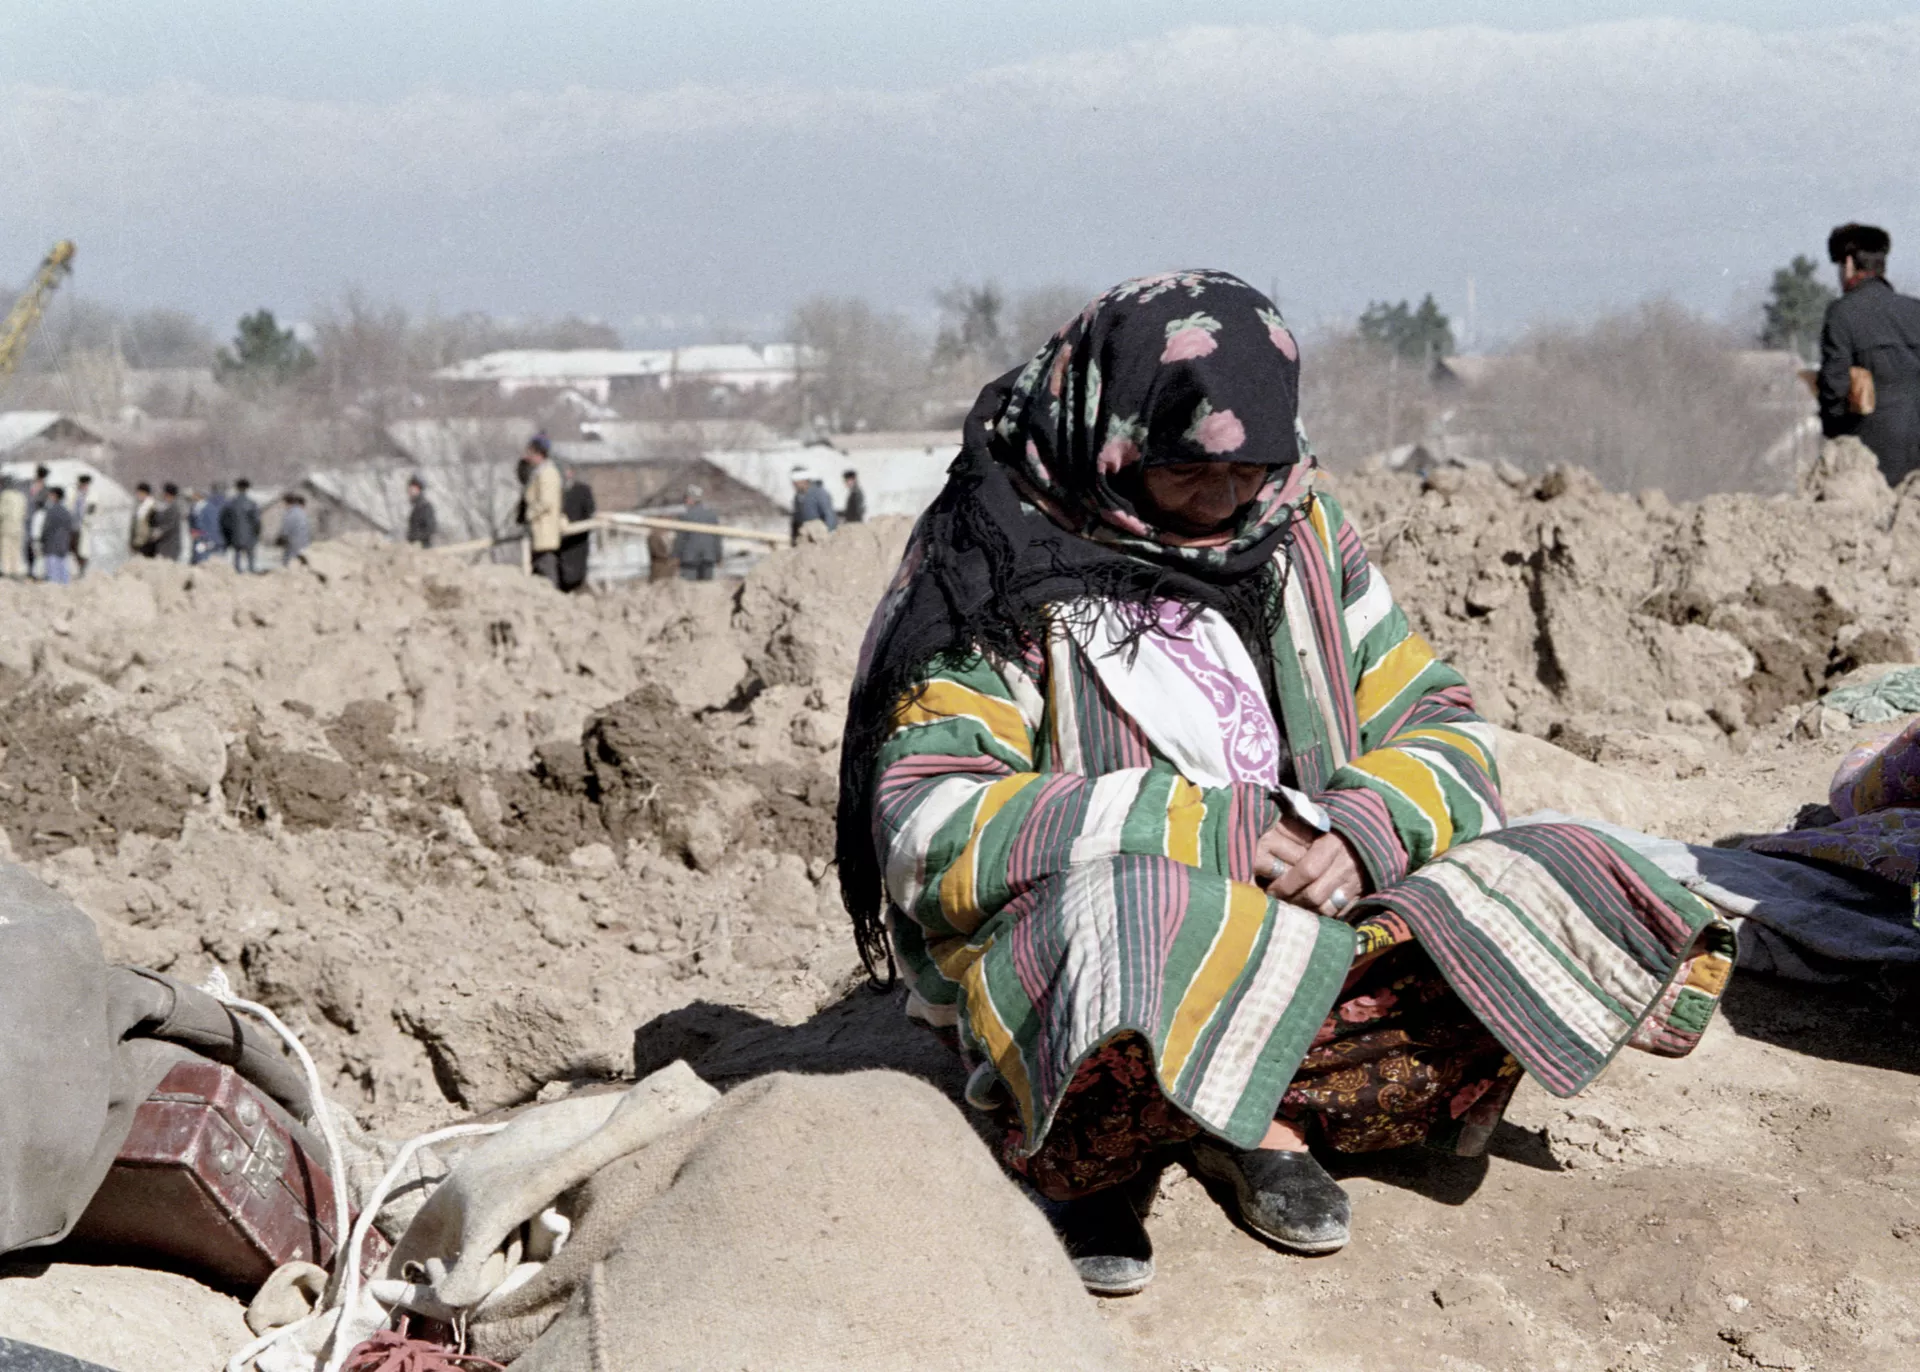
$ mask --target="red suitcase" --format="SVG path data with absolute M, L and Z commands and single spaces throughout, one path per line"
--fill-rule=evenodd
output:
M 218 1280 L 252 1288 L 283 1263 L 299 1260 L 329 1265 L 335 1248 L 333 1193 L 322 1146 L 277 1103 L 228 1067 L 196 1058 L 174 1065 L 139 1109 L 115 1162 L 69 1239 L 78 1246 L 149 1264 L 161 1257 Z M 370 1274 L 383 1262 L 389 1247 L 376 1231 L 370 1234 L 362 1265 Z

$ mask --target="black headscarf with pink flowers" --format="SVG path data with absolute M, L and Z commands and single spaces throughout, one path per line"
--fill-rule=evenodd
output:
M 879 755 L 900 704 L 933 663 L 983 653 L 997 661 L 1030 660 L 1046 640 L 1050 607 L 1097 602 L 1143 606 L 1165 601 L 1218 609 L 1233 625 L 1270 682 L 1272 630 L 1293 522 L 1305 510 L 1312 462 L 1298 419 L 1298 345 L 1270 300 L 1236 277 L 1216 271 L 1185 271 L 1131 280 L 1094 299 L 1024 366 L 986 386 L 967 419 L 961 449 L 941 493 L 921 518 L 863 645 L 843 741 L 837 851 L 842 890 L 869 973 L 891 965 L 872 799 Z M 1271 477 L 1221 536 L 1197 544 L 1172 540 L 1137 501 L 1140 471 L 1153 466 L 1215 462 L 1265 466 Z M 1141 632 L 1149 632 L 1157 616 L 1141 615 Z

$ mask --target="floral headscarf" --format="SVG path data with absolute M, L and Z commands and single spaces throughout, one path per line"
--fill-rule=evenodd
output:
M 1313 463 L 1297 419 L 1298 345 L 1270 301 L 1238 278 L 1214 271 L 1187 271 L 1129 281 L 1096 298 L 1020 369 L 986 386 L 975 405 L 945 487 L 917 524 L 895 579 L 868 629 L 849 706 L 842 753 L 837 852 L 842 890 L 869 972 L 891 967 L 872 803 L 877 761 L 901 702 L 930 661 L 978 652 L 1004 662 L 1032 656 L 1066 607 L 1121 604 L 1140 608 L 1140 633 L 1187 621 L 1170 606 L 1215 608 L 1239 633 L 1265 674 L 1271 670 L 1271 632 L 1294 519 L 1304 511 Z M 1271 474 L 1231 528 L 1197 544 L 1176 541 L 1156 530 L 1128 496 L 1139 467 L 1211 462 L 1265 466 Z
M 1285 521 L 1305 482 L 1311 456 L 1298 419 L 1298 346 L 1277 309 L 1263 294 L 1229 273 L 1199 270 L 1149 276 L 1123 283 L 1093 300 L 1022 368 L 991 428 L 1000 461 L 1013 467 L 1025 496 L 1069 532 L 1148 557 L 1221 567 L 1261 544 Z M 1203 546 L 1176 548 L 1163 540 L 1126 494 L 1136 467 L 1210 462 L 1266 466 L 1273 472 L 1235 530 Z

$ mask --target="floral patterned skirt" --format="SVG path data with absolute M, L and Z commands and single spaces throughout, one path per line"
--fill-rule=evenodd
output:
M 1520 1066 L 1464 1005 L 1395 915 L 1358 925 L 1362 958 L 1282 1098 L 1278 1117 L 1302 1123 L 1337 1151 L 1364 1152 L 1422 1143 L 1460 1154 L 1481 1153 L 1522 1078 Z M 1200 1126 L 1166 1100 L 1157 1085 L 1147 1043 L 1136 1034 L 1121 1034 L 1089 1056 L 1067 1088 L 1047 1137 L 1035 1154 L 1021 1157 L 1024 1136 L 1011 1104 L 1000 1107 L 1003 1161 L 1049 1199 L 1067 1199 L 1128 1181 L 1170 1148 L 1196 1137 Z

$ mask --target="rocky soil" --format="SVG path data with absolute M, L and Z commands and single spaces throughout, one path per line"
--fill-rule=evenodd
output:
M 397 1134 L 635 1067 L 682 1053 L 722 1078 L 767 1062 L 893 1061 L 937 1073 L 938 1061 L 859 982 L 829 863 L 840 716 L 860 635 L 907 531 L 885 519 L 768 557 L 743 585 L 679 583 L 564 599 L 510 570 L 352 540 L 316 547 L 311 568 L 259 577 L 147 564 L 69 589 L 0 585 L 0 843 L 92 914 L 111 955 L 199 980 L 214 964 L 301 1029 L 343 1101 L 371 1128 Z M 1871 989 L 1813 994 L 1756 980 L 1737 984 L 1724 1018 L 1691 1060 L 1622 1059 L 1586 1098 L 1560 1103 L 1528 1088 L 1488 1162 L 1363 1159 L 1355 1171 L 1356 1243 L 1331 1260 L 1283 1259 L 1235 1228 L 1193 1180 L 1170 1178 L 1155 1223 L 1164 1277 L 1143 1297 L 1105 1307 L 1146 1367 L 1172 1369 L 1898 1368 L 1920 1337 L 1920 1124 L 1913 1033 Z M 1584 812 L 1697 842 L 1779 827 L 1816 800 L 1851 731 L 1817 694 L 1871 665 L 1920 658 L 1920 482 L 1894 494 L 1842 449 L 1793 497 L 1720 496 L 1692 505 L 1605 493 L 1578 471 L 1357 474 L 1331 480 L 1418 628 L 1466 670 L 1502 741 L 1510 808 Z

